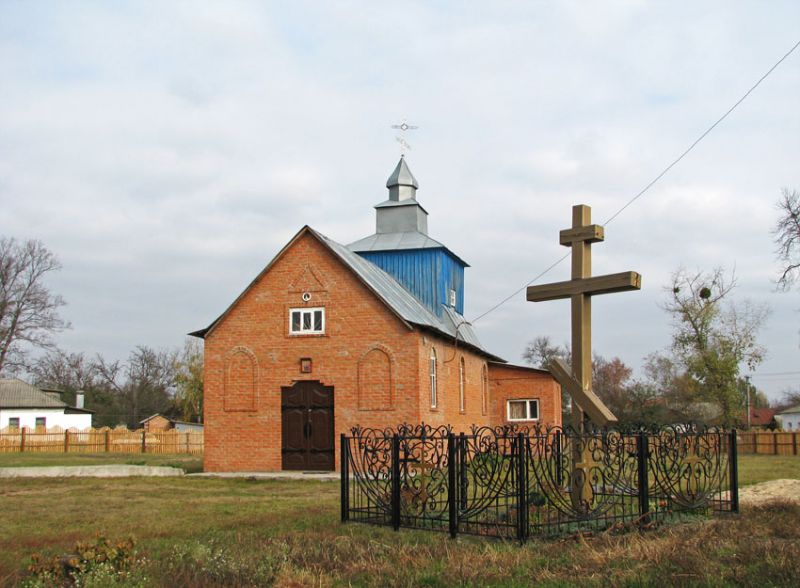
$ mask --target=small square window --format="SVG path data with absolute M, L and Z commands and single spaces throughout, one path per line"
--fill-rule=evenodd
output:
M 9 420 L 8 425 L 9 429 L 19 429 L 20 424 L 20 420 L 19 417 L 10 417 Z
M 512 421 L 535 421 L 539 419 L 538 399 L 515 399 L 507 401 L 507 420 Z
M 46 417 L 36 417 L 35 420 L 35 428 L 38 430 L 47 428 L 46 427 Z
M 295 335 L 318 334 L 324 334 L 325 330 L 325 308 L 304 308 L 300 309 L 290 309 L 290 334 Z

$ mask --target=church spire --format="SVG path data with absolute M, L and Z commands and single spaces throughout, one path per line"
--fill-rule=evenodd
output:
M 387 181 L 386 186 L 389 190 L 389 200 L 397 202 L 407 200 L 416 200 L 416 191 L 419 186 L 402 154 L 399 162 Z

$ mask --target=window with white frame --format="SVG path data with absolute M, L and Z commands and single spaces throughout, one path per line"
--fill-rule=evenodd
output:
M 321 307 L 316 308 L 310 308 L 292 309 L 289 311 L 290 317 L 290 334 L 295 335 L 318 334 L 324 334 L 325 330 L 325 309 Z
M 430 370 L 430 382 L 431 404 L 431 408 L 436 408 L 438 403 L 437 392 L 437 357 L 435 348 L 431 348 L 430 361 L 429 360 Z
M 460 360 L 459 371 L 459 404 L 460 412 L 465 412 L 465 366 L 463 356 Z
M 539 403 L 538 399 L 516 399 L 507 401 L 507 421 L 534 421 L 539 419 Z

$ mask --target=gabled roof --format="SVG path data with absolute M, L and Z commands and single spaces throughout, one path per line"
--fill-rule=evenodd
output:
M 490 358 L 502 362 L 501 358 L 495 356 L 484 349 L 471 326 L 462 316 L 450 308 L 444 307 L 443 315 L 441 319 L 425 307 L 421 302 L 393 277 L 374 264 L 363 258 L 345 246 L 330 239 L 306 225 L 289 242 L 226 310 L 206 328 L 188 334 L 202 339 L 213 330 L 244 296 L 270 269 L 300 237 L 307 234 L 313 236 L 337 258 L 405 324 L 410 327 L 414 325 L 454 339 Z
M 38 388 L 18 379 L 0 379 L 0 408 L 66 408 L 69 406 L 62 401 L 57 399 L 51 394 L 47 394 Z
M 753 426 L 769 426 L 775 415 L 775 410 L 768 408 L 759 408 L 751 407 L 750 412 L 750 424 Z
M 776 414 L 781 415 L 796 414 L 800 413 L 800 405 L 796 405 L 796 406 L 791 407 L 784 410 Z

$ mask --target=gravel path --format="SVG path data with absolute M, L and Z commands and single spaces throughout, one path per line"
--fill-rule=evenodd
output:
M 779 479 L 744 487 L 739 489 L 739 498 L 740 504 L 758 506 L 774 500 L 787 500 L 793 502 L 800 503 L 800 480 L 794 479 Z

